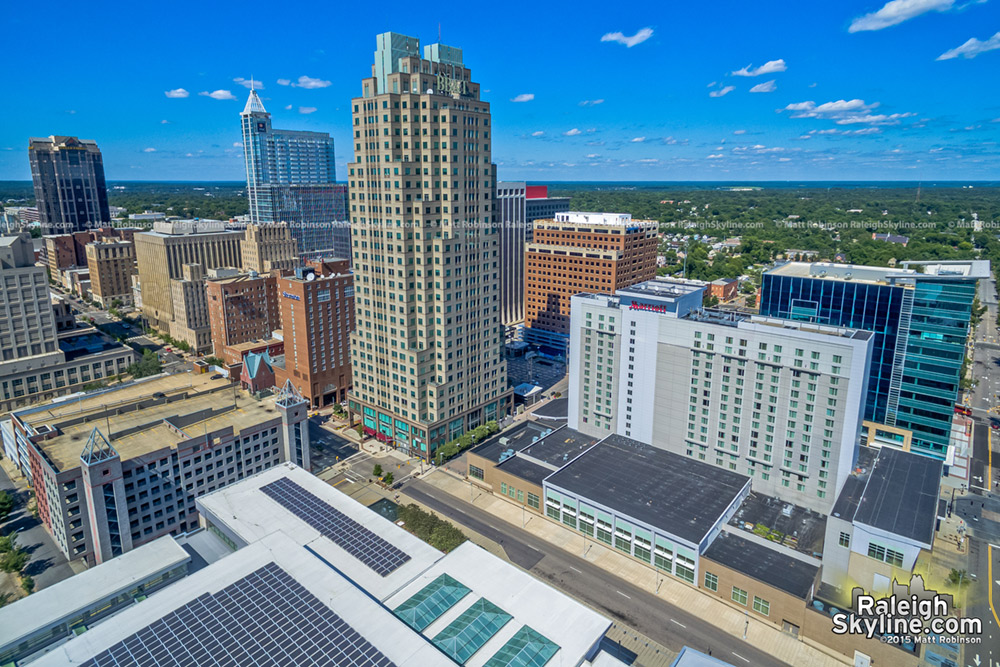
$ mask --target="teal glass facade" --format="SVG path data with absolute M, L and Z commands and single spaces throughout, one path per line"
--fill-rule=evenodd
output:
M 976 280 L 914 275 L 905 284 L 873 283 L 765 273 L 763 277 L 760 311 L 762 315 L 863 329 L 874 333 L 873 348 L 864 419 L 912 430 L 914 451 L 940 458 L 945 456 L 949 440 L 976 288 Z

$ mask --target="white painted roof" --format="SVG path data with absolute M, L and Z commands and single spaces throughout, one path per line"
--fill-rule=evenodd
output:
M 103 601 L 128 591 L 140 584 L 190 561 L 190 555 L 169 535 L 151 542 L 19 600 L 0 609 L 0 646 L 15 644 L 21 639 L 71 618 Z
M 433 638 L 480 598 L 485 598 L 513 617 L 465 663 L 467 667 L 481 667 L 519 630 L 526 625 L 561 647 L 547 665 L 579 665 L 611 626 L 610 620 L 516 567 L 491 554 L 472 542 L 467 541 L 440 560 L 400 591 L 384 602 L 391 609 L 395 609 L 442 574 L 447 574 L 472 591 L 424 630 L 425 637 Z
M 444 554 L 296 465 L 288 463 L 270 469 L 237 483 L 196 499 L 197 507 L 204 518 L 217 526 L 225 527 L 246 543 L 252 543 L 277 530 L 281 530 L 298 543 L 309 548 L 379 600 L 384 600 L 444 556 Z M 411 558 L 384 578 L 261 491 L 259 488 L 282 478 L 287 478 L 408 554 Z

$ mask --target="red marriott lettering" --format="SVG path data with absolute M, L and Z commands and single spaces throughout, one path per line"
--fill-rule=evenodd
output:
M 630 310 L 639 310 L 660 313 L 667 313 L 668 311 L 667 307 L 640 303 L 633 300 L 629 306 Z

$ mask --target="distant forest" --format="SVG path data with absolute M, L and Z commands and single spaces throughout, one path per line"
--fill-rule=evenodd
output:
M 747 274 L 791 250 L 814 251 L 817 259 L 833 260 L 840 253 L 850 264 L 887 265 L 890 261 L 985 258 L 1000 266 L 1000 186 L 994 183 L 963 187 L 949 184 L 924 187 L 915 184 L 761 184 L 757 186 L 663 183 L 562 183 L 551 186 L 549 196 L 569 196 L 571 210 L 631 213 L 634 218 L 658 220 L 666 236 L 660 247 L 668 265 L 660 269 L 661 276 L 682 272 L 683 260 L 676 251 L 688 248 L 687 276 L 706 280 Z M 199 183 L 109 182 L 109 203 L 133 213 L 154 210 L 178 216 L 225 219 L 248 212 L 243 182 Z M 34 204 L 31 182 L 0 182 L 0 202 L 13 207 Z M 721 240 L 740 236 L 740 247 L 708 257 L 710 246 L 706 239 Z M 906 245 L 872 239 L 873 233 L 891 233 L 909 238 Z M 982 224 L 976 232 L 975 217 Z

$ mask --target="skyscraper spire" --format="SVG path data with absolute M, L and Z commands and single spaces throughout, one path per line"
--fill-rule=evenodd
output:
M 242 114 L 261 113 L 267 113 L 256 91 L 253 87 L 253 82 L 251 79 L 251 88 L 249 96 Z

